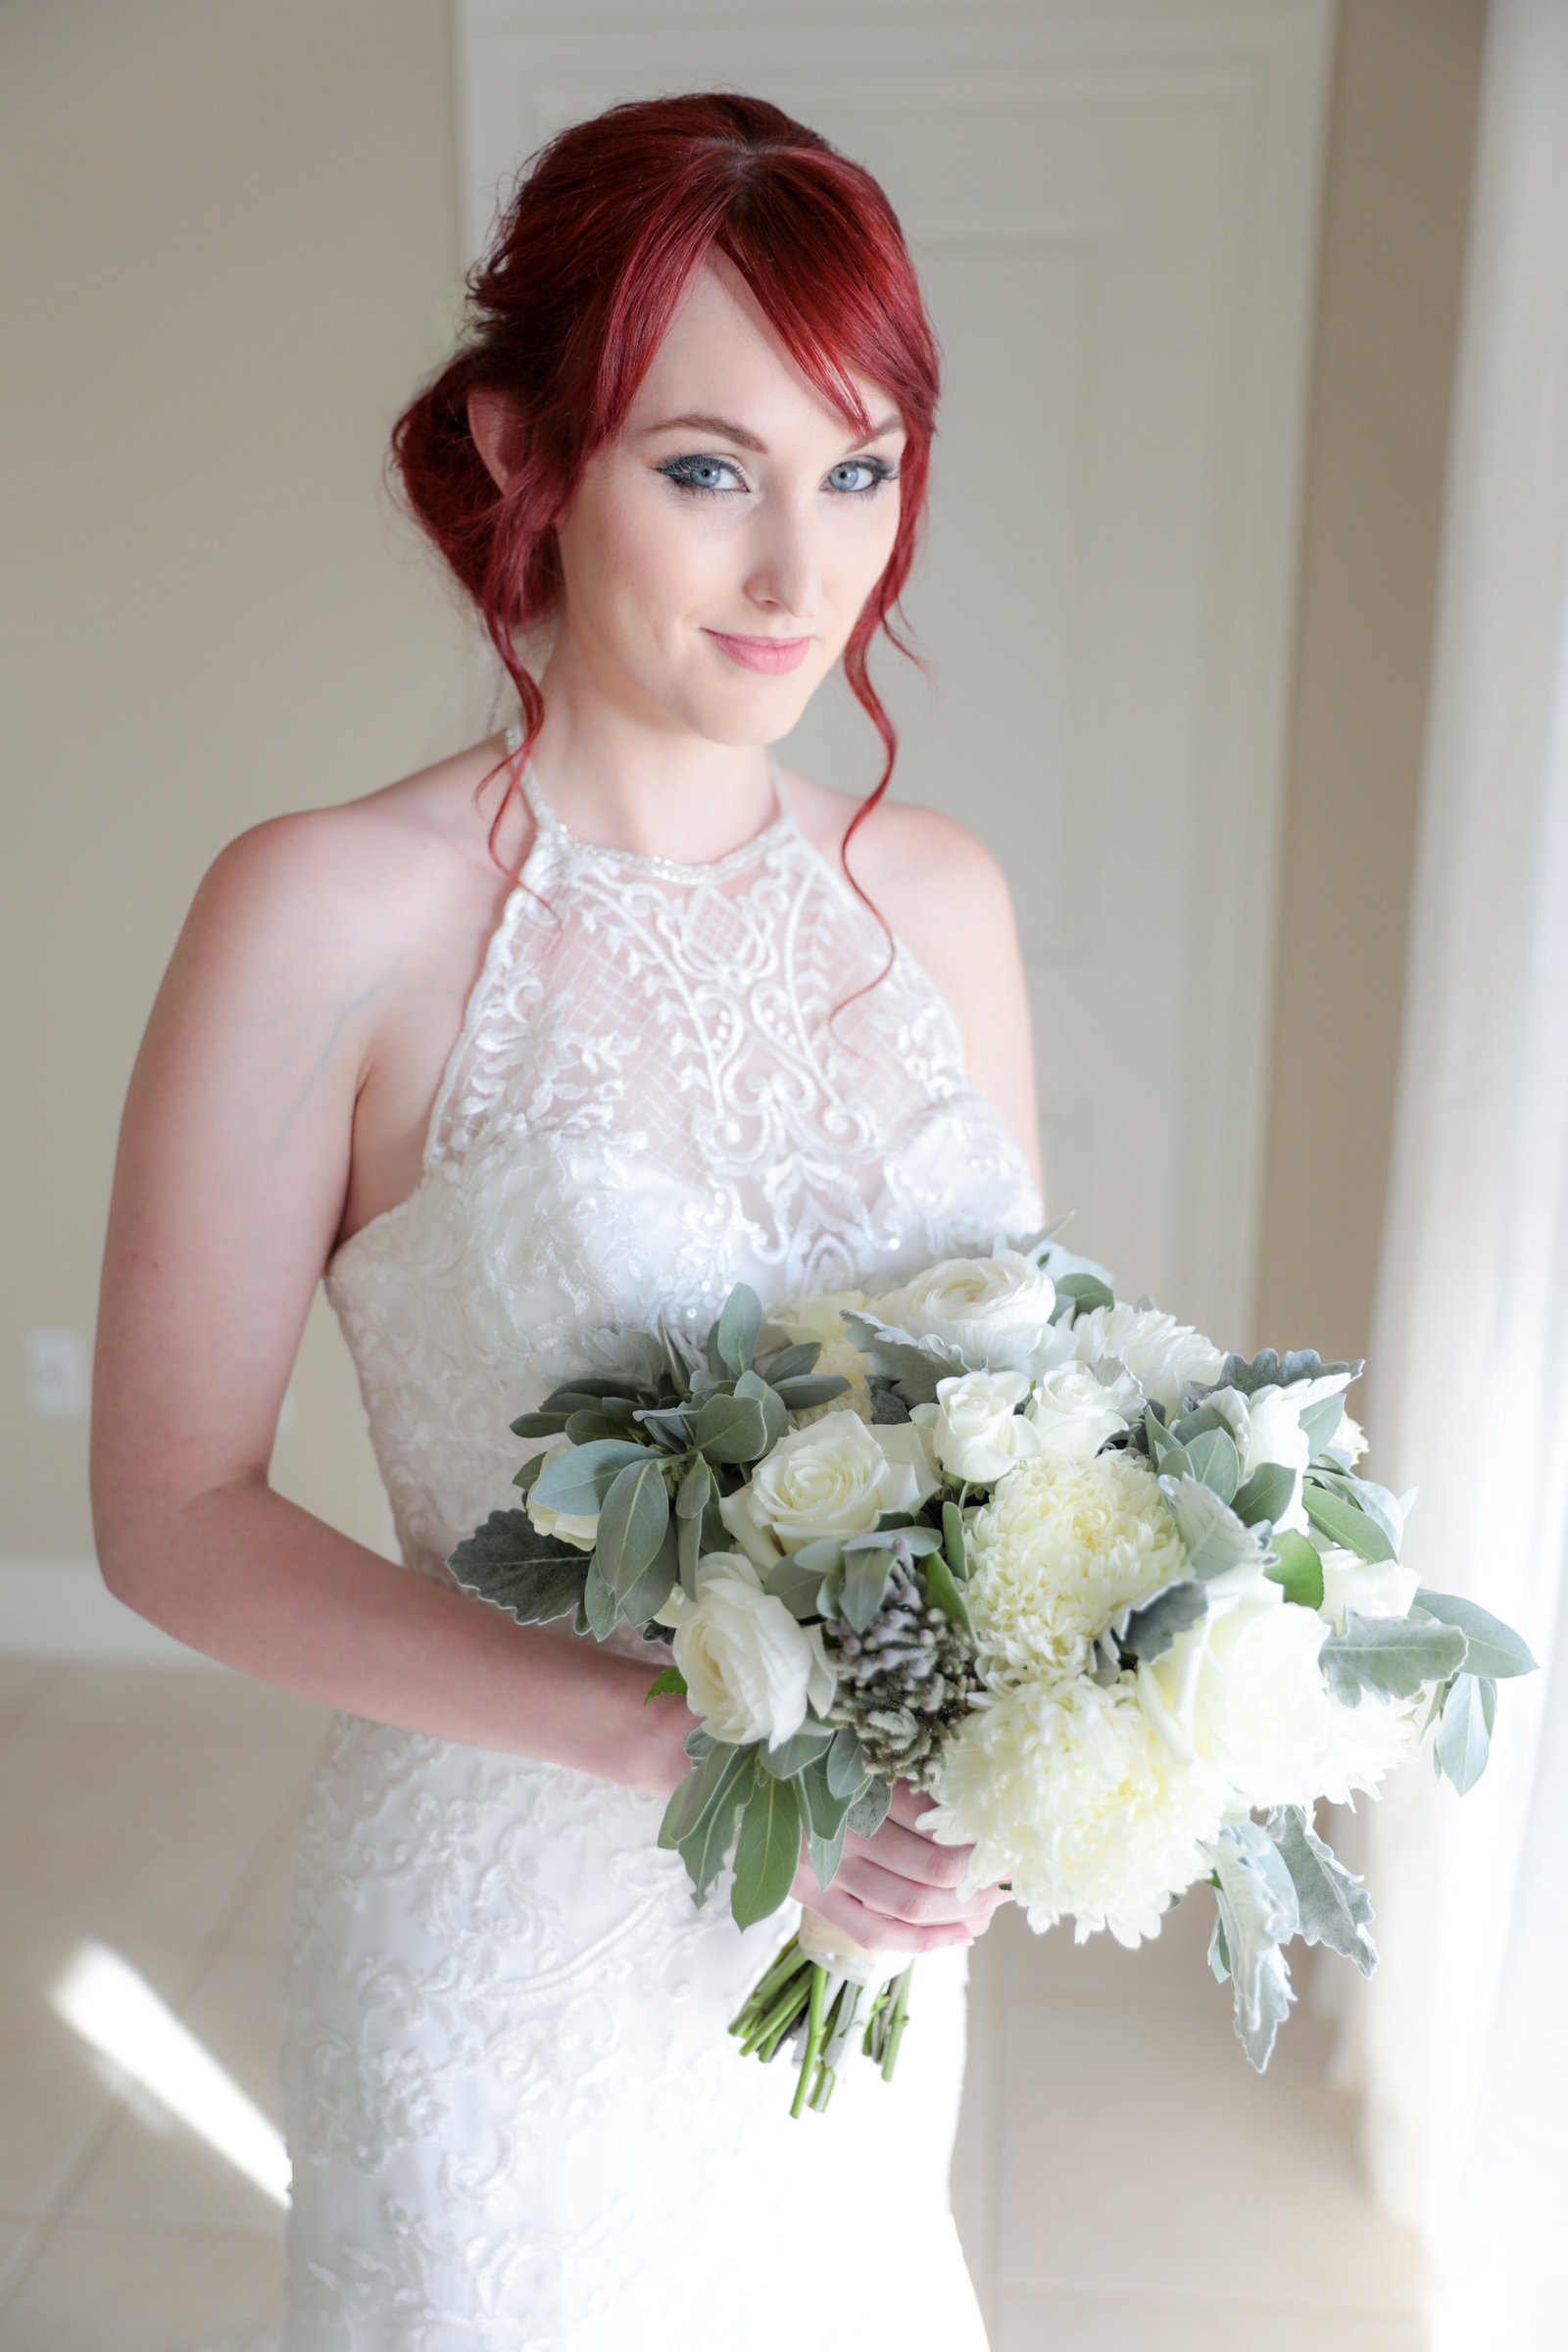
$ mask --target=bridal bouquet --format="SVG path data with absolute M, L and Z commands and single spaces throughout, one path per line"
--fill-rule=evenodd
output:
M 1367 1892 L 1313 1832 L 1315 1801 L 1345 1802 L 1423 1746 L 1462 1794 L 1485 1767 L 1498 1681 L 1534 1667 L 1520 1638 L 1471 1601 L 1421 1590 L 1397 1557 L 1407 1501 L 1355 1472 L 1365 1443 L 1343 1398 L 1360 1368 L 1303 1352 L 1229 1355 L 1148 1301 L 1118 1303 L 1106 1273 L 1047 1234 L 981 1258 L 946 1260 L 877 1298 L 850 1292 L 774 1312 L 739 1285 L 700 1348 L 669 1331 L 597 1334 L 592 1365 L 512 1425 L 519 1437 L 556 1439 L 517 1473 L 525 1507 L 495 1513 L 451 1558 L 458 1581 L 528 1623 L 565 1614 L 601 1641 L 624 1622 L 670 1650 L 649 1692 L 682 1692 L 699 1721 L 685 1742 L 692 1769 L 667 1808 L 660 1842 L 681 1852 L 700 1905 L 731 1863 L 730 1908 L 748 1926 L 786 1900 L 805 1847 L 819 1887 L 832 1884 L 848 1831 L 873 1834 L 901 1778 L 936 1799 L 923 1822 L 943 1841 L 973 1846 L 975 1883 L 1006 1882 L 1039 1932 L 1065 1918 L 1135 1946 L 1198 1882 L 1216 1894 L 1209 1965 L 1233 1989 L 1237 2031 L 1254 2067 L 1264 2067 L 1293 1996 L 1282 1946 L 1298 1936 L 1374 1968 Z M 808 1912 L 731 2028 L 748 2053 L 798 2052 L 794 2112 L 822 2107 L 854 2042 L 890 2077 L 907 2014 L 911 1956 L 866 1952 Z

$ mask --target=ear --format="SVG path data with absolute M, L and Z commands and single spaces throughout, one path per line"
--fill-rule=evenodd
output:
M 505 394 L 491 388 L 475 387 L 466 395 L 466 413 L 471 437 L 485 466 L 498 488 L 504 492 L 507 488 L 514 468 L 511 460 L 515 438 L 516 415 L 512 403 Z

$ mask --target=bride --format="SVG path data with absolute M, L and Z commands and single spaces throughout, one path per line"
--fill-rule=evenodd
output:
M 723 2028 L 788 1922 L 739 1932 L 719 1900 L 696 1912 L 679 1859 L 654 1843 L 692 1718 L 675 1696 L 647 1703 L 647 1649 L 518 1625 L 453 1589 L 446 1555 L 511 1490 L 519 1450 L 508 1428 L 614 1325 L 706 1324 L 740 1278 L 772 1309 L 850 1287 L 884 1288 L 927 1260 L 1039 1225 L 1027 1014 L 1006 888 L 991 858 L 951 818 L 872 797 L 857 808 L 770 757 L 837 662 L 893 752 L 865 659 L 908 573 L 923 504 L 937 385 L 935 347 L 897 221 L 870 177 L 768 104 L 712 94 L 625 106 L 560 135 L 521 183 L 474 284 L 467 337 L 398 425 L 394 452 L 412 508 L 481 612 L 521 697 L 517 728 L 361 801 L 264 823 L 222 854 L 202 886 L 151 1019 L 126 1109 L 106 1262 L 95 1436 L 95 1495 L 103 1571 L 117 1594 L 200 1650 L 338 1709 L 302 1837 L 287 1998 L 284 2094 L 293 2170 L 286 2352 L 656 2352 L 690 2343 L 977 2352 L 985 2337 L 948 2213 L 946 2179 L 961 2071 L 964 1951 L 1002 1897 L 963 1883 L 965 1857 L 926 1840 L 910 1790 L 821 1892 L 804 1861 L 795 1892 L 864 1944 L 919 1949 L 918 2023 L 893 2086 L 853 2068 L 826 2117 L 791 2123 L 778 2076 L 741 2059 Z M 269 1490 L 274 1424 L 314 1287 L 322 1274 L 354 1353 L 404 1556 L 394 1567 Z M 539 678 L 521 656 L 555 632 Z

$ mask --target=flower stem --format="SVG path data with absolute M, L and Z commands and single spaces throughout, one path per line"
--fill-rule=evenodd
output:
M 791 2117 L 799 2119 L 807 2103 L 808 2088 L 821 2047 L 823 2036 L 823 2008 L 827 1974 L 819 1965 L 812 1963 L 808 2026 L 798 2083 L 791 2109 Z
M 909 1989 L 913 1964 L 897 1980 L 881 2070 L 883 2082 L 892 2082 L 900 2045 L 907 2020 Z

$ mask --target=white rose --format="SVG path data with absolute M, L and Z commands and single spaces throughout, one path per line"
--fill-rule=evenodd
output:
M 1336 1431 L 1324 1448 L 1342 1462 L 1347 1470 L 1352 1469 L 1367 1450 L 1368 1441 L 1362 1426 L 1346 1410 Z
M 846 1537 L 872 1531 L 883 1512 L 912 1512 L 939 1485 L 924 1434 L 914 1423 L 867 1425 L 850 1410 L 834 1409 L 810 1425 L 788 1432 L 755 1469 L 748 1485 L 719 1502 L 723 1521 L 749 1558 L 764 1569 L 786 1552 L 817 1539 Z
M 712 1739 L 734 1745 L 764 1740 L 773 1747 L 793 1737 L 805 1720 L 808 1701 L 824 1711 L 832 1698 L 836 1682 L 817 1628 L 803 1628 L 780 1599 L 763 1592 L 758 1569 L 738 1553 L 712 1552 L 700 1560 L 696 1600 L 681 1595 L 675 1611 L 673 1660 L 687 1683 L 689 1704 Z
M 1204 1768 L 1247 1807 L 1310 1803 L 1323 1789 L 1335 1747 L 1334 1707 L 1317 1657 L 1329 1628 L 1317 1611 L 1287 1602 L 1279 1586 L 1254 1576 L 1235 1590 L 1211 1596 L 1208 1616 L 1183 1634 L 1161 1658 L 1140 1663 L 1137 1678 L 1138 1698 L 1151 1724 L 1180 1760 Z
M 1096 1455 L 1108 1438 L 1129 1426 L 1124 1406 L 1137 1405 L 1137 1384 L 1127 1375 L 1106 1386 L 1085 1365 L 1074 1362 L 1048 1373 L 1038 1383 L 1028 1408 L 1028 1420 L 1039 1433 L 1042 1450 L 1060 1459 L 1082 1462 Z
M 537 1501 L 535 1488 L 530 1490 L 525 1499 L 526 1514 L 538 1532 L 557 1537 L 585 1551 L 592 1551 L 597 1541 L 598 1513 L 576 1514 L 561 1512 Z M 571 1448 L 569 1441 L 564 1438 L 548 1449 L 545 1457 L 547 1461 Z
M 1268 1385 L 1246 1396 L 1234 1389 L 1219 1390 L 1204 1401 L 1219 1409 L 1238 1445 L 1243 1481 L 1267 1462 L 1292 1470 L 1294 1482 L 1289 1504 L 1275 1516 L 1274 1526 L 1305 1533 L 1309 1525 L 1301 1500 L 1301 1478 L 1310 1457 L 1310 1444 L 1301 1423 L 1301 1415 L 1314 1404 L 1344 1389 L 1350 1376 L 1346 1373 L 1286 1386 Z
M 1322 1552 L 1324 1590 L 1323 1614 L 1342 1630 L 1348 1609 L 1363 1617 L 1398 1617 L 1407 1614 L 1420 1581 L 1417 1572 L 1392 1560 L 1369 1564 L 1348 1549 L 1328 1546 Z
M 1016 1372 L 972 1372 L 938 1382 L 936 1403 L 916 1407 L 911 1418 L 929 1432 L 937 1461 L 952 1476 L 964 1482 L 993 1484 L 1020 1460 L 1031 1458 L 1041 1450 L 1040 1433 L 1015 1410 L 1029 1392 L 1029 1376 Z
M 1059 1361 L 1071 1351 L 1070 1337 L 1050 1327 L 1056 1293 L 1051 1277 L 1022 1253 L 1003 1249 L 988 1258 L 957 1258 L 942 1261 L 874 1301 L 873 1314 L 966 1370 L 1016 1370 L 1036 1363 L 1044 1347 L 1050 1361 Z

